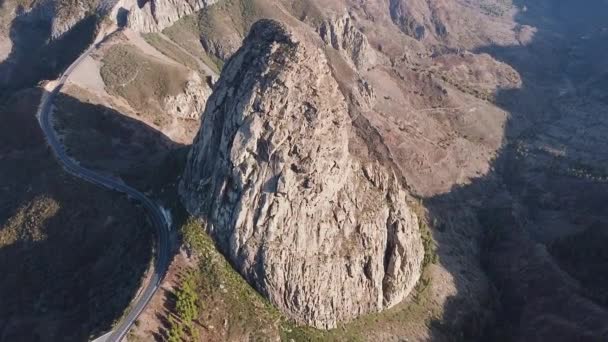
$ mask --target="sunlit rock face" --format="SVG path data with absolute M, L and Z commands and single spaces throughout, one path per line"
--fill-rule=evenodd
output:
M 299 322 L 322 328 L 333 328 L 338 322 L 350 320 L 362 314 L 380 311 L 401 301 L 410 293 L 420 276 L 424 252 L 418 228 L 418 218 L 407 203 L 408 195 L 391 169 L 373 158 L 351 153 L 349 149 L 356 137 L 344 98 L 321 50 L 305 36 L 274 21 L 264 20 L 254 25 L 242 48 L 228 61 L 203 114 L 202 126 L 194 142 L 180 186 L 181 199 L 189 212 L 205 221 L 208 231 L 239 272 L 260 292 L 285 313 Z

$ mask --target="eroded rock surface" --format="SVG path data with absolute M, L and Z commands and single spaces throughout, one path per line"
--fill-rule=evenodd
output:
M 114 16 L 119 22 L 122 21 L 133 30 L 146 33 L 151 32 L 159 32 L 168 27 L 182 17 L 202 9 L 218 1 L 216 0 L 119 0 L 114 9 Z
M 392 169 L 362 152 L 366 147 L 357 146 L 357 154 L 349 152 L 354 141 L 367 141 L 352 126 L 347 103 L 320 50 L 312 41 L 274 21 L 264 20 L 254 25 L 244 45 L 226 65 L 215 91 L 208 101 L 201 129 L 192 147 L 180 187 L 182 200 L 189 212 L 203 219 L 219 247 L 246 279 L 283 311 L 299 322 L 322 328 L 334 328 L 338 322 L 350 320 L 362 314 L 379 311 L 400 302 L 410 293 L 420 276 L 423 251 L 416 215 L 408 204 L 408 195 Z

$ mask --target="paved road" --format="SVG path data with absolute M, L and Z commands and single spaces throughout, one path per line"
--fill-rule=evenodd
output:
M 128 313 L 109 335 L 105 339 L 105 341 L 120 341 L 126 334 L 129 329 L 146 306 L 160 285 L 168 267 L 170 250 L 169 233 L 169 228 L 160 207 L 142 193 L 118 180 L 95 172 L 81 166 L 67 155 L 64 147 L 58 138 L 52 126 L 52 104 L 56 95 L 61 89 L 73 71 L 100 43 L 95 43 L 70 65 L 60 78 L 52 91 L 44 93 L 38 111 L 38 118 L 42 129 L 57 159 L 68 173 L 99 186 L 126 194 L 141 203 L 146 210 L 152 223 L 157 230 L 158 237 L 155 262 L 152 276 L 139 297 L 134 300 Z

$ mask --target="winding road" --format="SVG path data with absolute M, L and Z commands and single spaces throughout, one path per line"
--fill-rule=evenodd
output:
M 86 57 L 100 45 L 111 33 L 106 35 L 102 32 L 99 39 L 85 51 L 71 64 L 54 84 L 54 88 L 43 94 L 37 113 L 38 119 L 42 130 L 57 159 L 67 172 L 79 178 L 102 187 L 125 194 L 141 203 L 146 210 L 152 223 L 157 229 L 157 241 L 155 261 L 149 283 L 145 285 L 139 296 L 131 303 L 130 310 L 116 326 L 113 331 L 103 336 L 100 340 L 109 341 L 118 341 L 122 340 L 135 321 L 147 305 L 158 288 L 168 268 L 170 252 L 169 226 L 159 206 L 144 194 L 118 180 L 83 167 L 68 156 L 65 149 L 53 128 L 52 123 L 53 101 L 71 74 Z

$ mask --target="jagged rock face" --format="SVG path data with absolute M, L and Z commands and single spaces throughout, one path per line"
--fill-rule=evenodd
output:
M 147 33 L 152 32 L 159 32 L 168 27 L 182 17 L 195 12 L 217 2 L 217 0 L 119 0 L 114 9 L 113 17 L 121 21 L 121 17 L 126 15 L 127 26 L 136 31 Z
M 192 72 L 189 77 L 184 87 L 184 91 L 174 96 L 170 96 L 164 99 L 164 109 L 172 116 L 187 119 L 199 119 L 205 107 L 206 101 L 210 94 L 211 90 L 204 80 L 202 79 L 198 73 Z
M 376 312 L 396 304 L 407 296 L 418 280 L 424 253 L 418 228 L 418 218 L 408 205 L 407 196 L 394 173 L 378 161 L 356 157 L 348 151 L 354 133 L 346 102 L 320 50 L 309 41 L 274 21 L 263 20 L 254 25 L 243 46 L 227 63 L 206 108 L 201 129 L 193 145 L 180 186 L 181 199 L 189 212 L 205 221 L 209 232 L 240 273 L 259 291 L 293 319 L 320 328 L 330 328 L 365 313 Z
M 353 62 L 356 67 L 366 66 L 374 63 L 376 58 L 374 51 L 370 46 L 366 36 L 354 25 L 350 16 L 347 15 L 323 22 L 319 30 L 319 34 L 325 43 L 342 52 Z
M 362 79 L 358 79 L 356 83 L 355 91 L 352 92 L 352 100 L 355 105 L 363 111 L 367 111 L 372 110 L 374 105 L 376 101 L 376 96 L 375 91 L 371 84 L 366 81 Z

